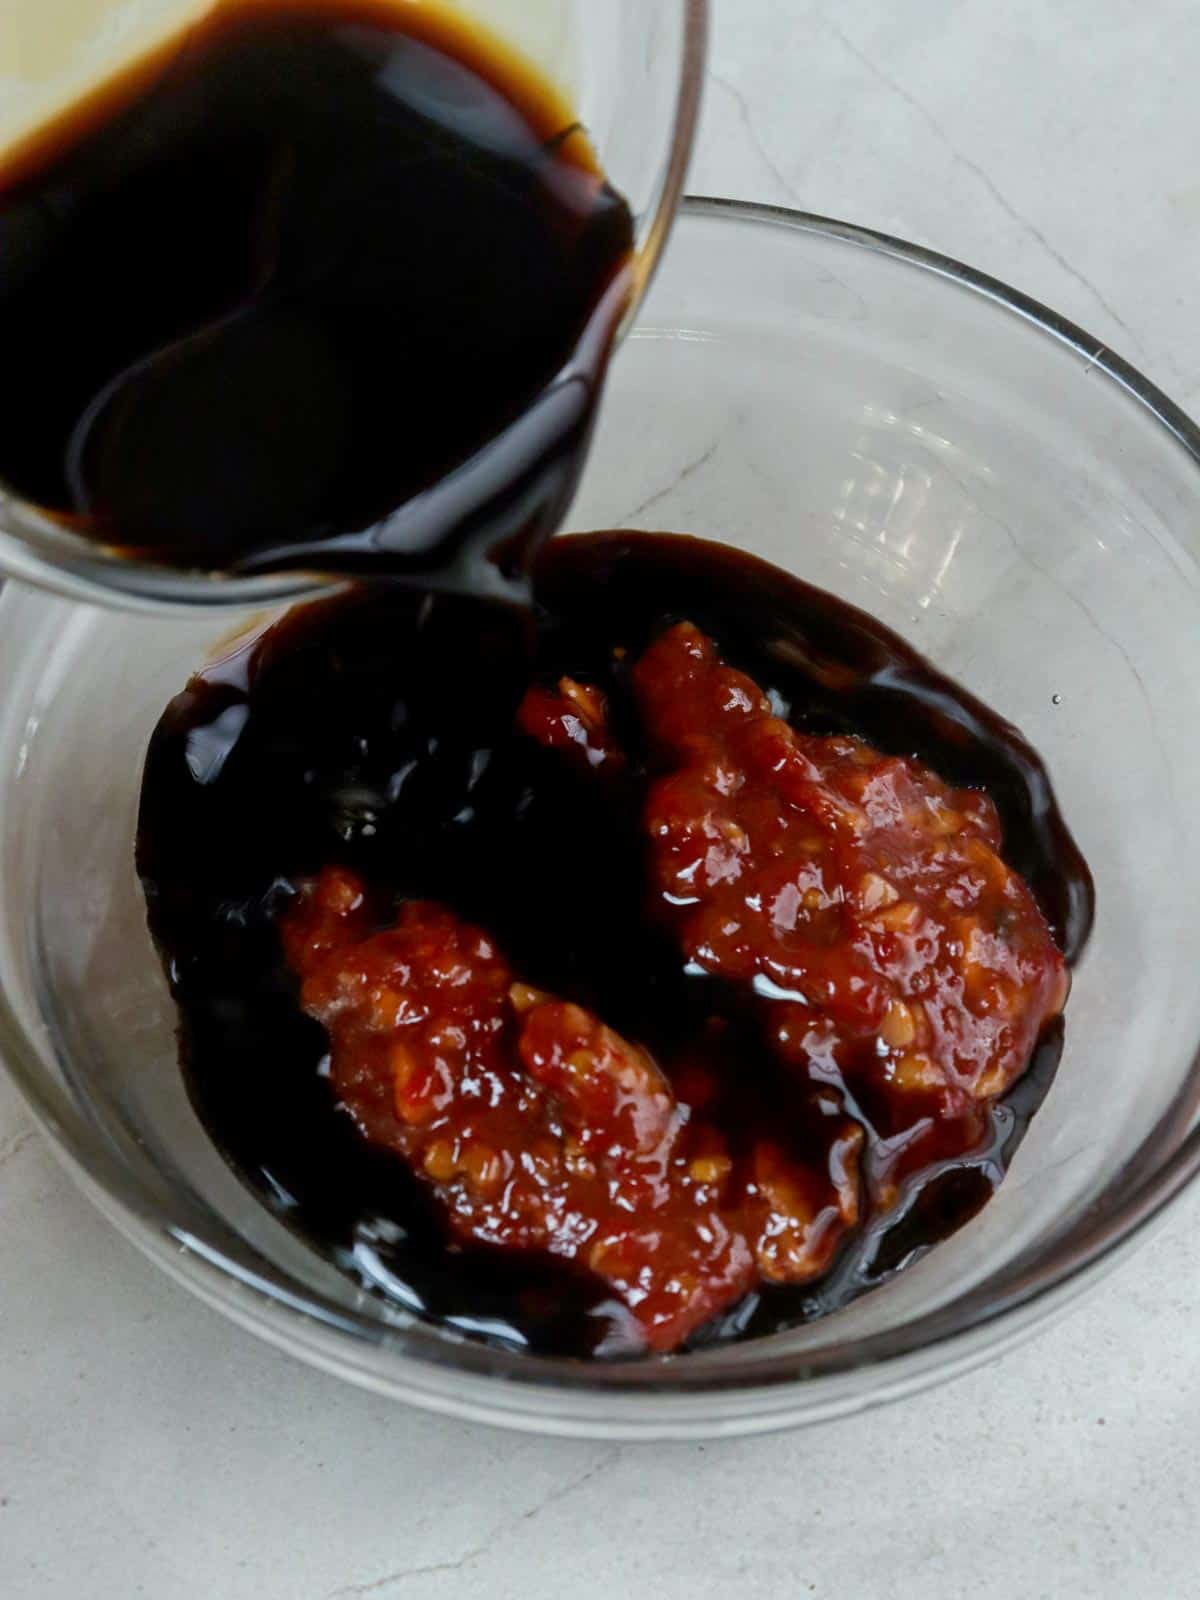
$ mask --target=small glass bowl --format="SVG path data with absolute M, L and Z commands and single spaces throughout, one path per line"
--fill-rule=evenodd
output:
M 1071 996 L 1062 1068 L 998 1196 L 966 1228 L 908 1271 L 843 1312 L 789 1333 L 678 1357 L 605 1366 L 493 1351 L 370 1298 L 271 1218 L 221 1161 L 191 1113 L 177 1067 L 173 1011 L 148 933 L 131 857 L 140 757 L 160 708 L 229 627 L 208 617 L 134 618 L 12 588 L 0 601 L 0 811 L 4 896 L 0 914 L 0 1051 L 69 1166 L 106 1214 L 159 1265 L 227 1315 L 292 1353 L 365 1386 L 440 1411 L 538 1431 L 616 1437 L 694 1436 L 762 1430 L 844 1414 L 950 1376 L 997 1354 L 1062 1309 L 1139 1238 L 1197 1170 L 1200 848 L 1200 433 L 1172 404 L 1100 344 L 1016 293 L 939 256 L 839 223 L 760 207 L 701 200 L 685 207 L 660 275 L 615 365 L 592 460 L 570 525 L 664 528 L 719 538 L 752 550 L 876 614 L 1025 731 L 1048 763 L 1064 813 L 1096 875 L 1098 922 Z
M 631 294 L 617 338 L 630 328 L 660 260 L 679 204 L 697 125 L 708 37 L 708 0 L 603 0 L 457 0 L 453 12 L 484 31 L 501 51 L 561 91 L 587 131 L 601 169 L 630 205 L 634 228 Z M 337 581 L 310 569 L 249 576 L 173 567 L 135 558 L 83 535 L 0 483 L 0 573 L 83 602 L 96 602 L 144 613 L 269 605 L 309 597 Z M 48 105 L 68 105 L 88 86 L 113 76 L 112 49 L 119 43 L 123 65 L 179 36 L 189 19 L 212 9 L 213 0 L 158 0 L 121 11 L 122 25 L 114 28 L 113 0 L 103 0 L 88 21 L 64 32 L 44 23 L 42 0 L 9 0 L 32 47 L 26 64 L 20 51 L 9 75 L 0 49 L 0 75 L 12 104 L 0 103 L 0 147 L 46 119 Z

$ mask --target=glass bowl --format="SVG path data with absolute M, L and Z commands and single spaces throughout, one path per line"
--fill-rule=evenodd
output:
M 633 287 L 619 336 L 631 325 L 661 257 L 680 200 L 698 119 L 708 33 L 708 0 L 544 0 L 437 0 L 495 39 L 503 52 L 532 65 L 544 80 L 563 92 L 587 131 L 604 172 L 627 199 L 634 218 Z M 89 0 L 89 19 L 64 28 L 58 9 L 36 0 L 5 0 L 15 12 L 15 33 L 0 32 L 0 149 L 11 146 L 92 87 L 180 35 L 190 21 L 210 13 L 221 0 Z M 70 597 L 144 612 L 268 604 L 314 594 L 332 581 L 310 570 L 247 576 L 181 569 L 129 558 L 73 531 L 0 483 L 0 573 Z
M 1200 433 L 1166 399 L 1100 344 L 1015 293 L 943 258 L 840 223 L 753 206 L 700 200 L 686 206 L 661 273 L 618 360 L 572 526 L 684 530 L 746 547 L 874 613 L 1025 731 L 1048 763 L 1064 813 L 1096 875 L 1098 919 L 1071 998 L 1062 1068 L 999 1194 L 970 1225 L 905 1273 L 837 1315 L 784 1334 L 678 1357 L 604 1366 L 491 1350 L 367 1297 L 266 1213 L 217 1155 L 192 1114 L 177 1068 L 172 1006 L 146 928 L 131 855 L 140 758 L 159 710 L 229 627 L 210 616 L 140 617 L 96 610 L 13 588 L 0 601 L 0 813 L 4 894 L 0 920 L 0 1051 L 72 1171 L 106 1214 L 166 1271 L 238 1322 L 290 1352 L 365 1386 L 437 1410 L 533 1430 L 614 1437 L 690 1436 L 763 1430 L 843 1414 L 948 1377 L 998 1353 L 1062 1309 L 1137 1240 L 1196 1171 L 1200 987 L 1195 980 L 1200 869 L 1200 578 Z

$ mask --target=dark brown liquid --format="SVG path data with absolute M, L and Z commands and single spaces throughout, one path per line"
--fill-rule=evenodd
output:
M 539 557 L 532 670 L 527 636 L 516 614 L 461 596 L 426 597 L 377 585 L 299 610 L 198 677 L 169 707 L 149 747 L 137 853 L 155 933 L 180 1007 L 185 1068 L 196 1109 L 233 1166 L 275 1212 L 367 1286 L 483 1339 L 547 1352 L 595 1354 L 616 1325 L 604 1286 L 586 1274 L 448 1243 L 437 1205 L 398 1157 L 364 1143 L 321 1074 L 327 1038 L 300 1010 L 274 925 L 296 880 L 334 862 L 353 868 L 381 895 L 434 898 L 491 933 L 523 981 L 582 1003 L 669 1065 L 675 1045 L 715 1014 L 725 1019 L 745 1115 L 777 1115 L 790 1093 L 733 985 L 685 969 L 677 945 L 646 917 L 643 841 L 638 784 L 623 793 L 514 732 L 513 713 L 532 675 L 554 682 L 564 673 L 604 689 L 635 776 L 642 741 L 628 686 L 631 662 L 666 621 L 686 617 L 715 639 L 724 657 L 759 682 L 796 726 L 815 732 L 854 732 L 888 753 L 918 756 L 955 785 L 986 786 L 1003 817 L 1006 859 L 1028 880 L 1068 960 L 1079 956 L 1092 919 L 1092 881 L 1058 813 L 1045 769 L 1020 735 L 866 615 L 742 553 L 686 538 L 612 533 L 552 542 Z M 994 1189 L 1053 1075 L 1062 1042 L 1060 1023 L 1045 1034 L 1029 1071 L 992 1111 L 990 1135 L 978 1149 L 912 1179 L 895 1209 L 855 1238 L 825 1280 L 803 1288 L 764 1288 L 704 1330 L 693 1344 L 764 1333 L 831 1311 L 913 1259 L 975 1212 Z
M 627 298 L 631 213 L 597 171 L 586 142 L 553 92 L 436 10 L 374 0 L 233 0 L 12 155 L 0 176 L 0 478 L 20 495 L 104 542 L 159 561 L 240 571 L 305 566 L 328 570 L 383 569 L 485 588 L 520 571 L 524 554 L 556 528 L 575 485 L 613 331 Z

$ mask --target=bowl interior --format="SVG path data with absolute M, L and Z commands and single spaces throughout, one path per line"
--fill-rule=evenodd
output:
M 716 1388 L 806 1376 L 811 1394 L 842 1373 L 837 1405 L 861 1404 L 884 1381 L 876 1357 L 896 1357 L 1068 1272 L 1098 1228 L 1118 1222 L 1133 1187 L 1176 1152 L 1192 1120 L 1200 1012 L 1194 908 L 1200 888 L 1200 817 L 1191 799 L 1200 774 L 1200 633 L 1197 616 L 1200 473 L 1187 447 L 1089 352 L 934 265 L 817 223 L 703 205 L 687 210 L 640 321 L 616 362 L 595 448 L 570 526 L 666 529 L 719 538 L 753 551 L 875 614 L 1023 730 L 1047 762 L 1064 814 L 1096 876 L 1097 926 L 1074 982 L 1061 1069 L 999 1195 L 968 1227 L 893 1282 L 825 1321 L 749 1345 L 600 1371 L 482 1351 L 366 1296 L 268 1215 L 215 1154 L 189 1107 L 176 1064 L 173 1011 L 146 927 L 131 851 L 142 750 L 162 706 L 228 629 L 228 620 L 126 617 L 14 590 L 3 598 L 0 790 L 5 894 L 0 912 L 4 1044 L 22 1080 L 56 1085 L 82 1154 L 118 1209 L 133 1206 L 159 1236 L 186 1245 L 175 1270 L 206 1273 L 206 1292 L 221 1301 L 235 1278 L 337 1326 L 330 1338 L 370 1349 L 370 1367 L 350 1374 L 406 1394 L 418 1369 L 441 1370 L 430 1403 L 455 1406 L 450 1387 L 504 1376 L 524 1391 L 516 1409 L 546 1415 L 570 1392 L 577 1422 L 666 1379 L 700 1424 Z M 489 1413 L 484 1392 L 457 1407 Z M 282 1310 L 273 1337 L 302 1319 Z

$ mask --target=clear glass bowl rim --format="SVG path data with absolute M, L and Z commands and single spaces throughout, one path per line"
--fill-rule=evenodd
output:
M 622 1364 L 583 1364 L 504 1355 L 464 1342 L 428 1341 L 415 1355 L 395 1347 L 401 1331 L 356 1321 L 341 1308 L 296 1294 L 253 1274 L 194 1237 L 185 1221 L 167 1217 L 154 1190 L 120 1162 L 48 1075 L 7 994 L 0 992 L 0 1056 L 66 1168 L 109 1220 L 169 1275 L 228 1317 L 280 1348 L 363 1387 L 445 1414 L 548 1434 L 613 1438 L 686 1438 L 768 1431 L 852 1413 L 955 1376 L 1010 1348 L 1096 1283 L 1145 1236 L 1200 1170 L 1200 1127 L 1190 1126 L 1200 1099 L 1200 1049 L 1190 1063 L 1175 1103 L 1126 1168 L 1110 1176 L 1101 1204 L 1064 1235 L 1047 1255 L 1009 1270 L 1002 1293 L 985 1286 L 902 1327 L 800 1355 L 768 1352 L 774 1340 L 724 1347 L 717 1362 L 706 1356 Z M 929 272 L 990 301 L 1085 360 L 1091 370 L 1125 391 L 1200 469 L 1200 428 L 1154 385 L 1097 339 L 1023 294 L 948 257 L 863 227 L 793 210 L 729 199 L 688 197 L 682 213 L 732 226 L 767 225 L 822 236 Z

